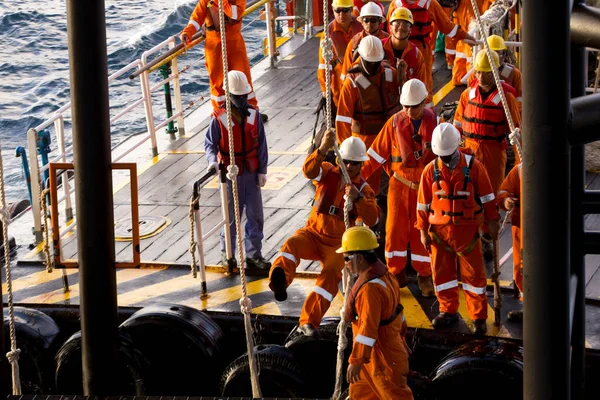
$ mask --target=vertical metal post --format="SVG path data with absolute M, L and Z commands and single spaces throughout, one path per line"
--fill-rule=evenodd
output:
M 275 20 L 275 15 L 274 10 L 273 3 L 274 2 L 270 1 L 265 4 L 266 19 L 267 31 L 267 39 L 268 53 L 270 60 L 270 67 L 274 69 L 276 66 L 277 57 L 276 54 L 276 43 Z
M 522 204 L 524 263 L 524 359 L 524 400 L 552 399 L 569 400 L 569 231 L 570 225 L 569 192 L 570 166 L 567 136 L 569 109 L 570 6 L 568 0 L 557 0 L 553 5 L 552 19 L 548 15 L 540 19 L 540 10 L 547 9 L 547 0 L 527 0 L 523 5 L 523 24 L 528 27 L 523 33 L 523 42 L 528 44 L 522 48 L 523 82 L 523 141 L 524 159 L 522 187 L 524 188 Z M 551 353 L 553 362 L 547 361 Z M 539 69 L 540 65 L 552 67 Z
M 117 325 L 117 308 L 111 156 L 106 29 L 104 0 L 93 0 L 87 1 L 67 0 L 67 13 L 74 152 L 76 202 L 78 229 L 78 242 L 81 326 L 82 336 L 83 387 L 85 395 L 116 395 L 118 334 Z
M 180 78 L 178 66 L 178 58 L 174 57 L 171 62 L 172 66 L 171 67 L 175 78 L 173 81 L 173 92 L 175 104 L 175 112 L 180 115 L 177 119 L 177 123 L 178 133 L 180 137 L 185 136 L 185 128 L 182 103 Z M 176 44 L 174 40 L 169 43 L 169 48 L 173 48 Z
M 67 223 L 73 219 L 73 214 L 70 185 L 67 171 L 62 173 L 62 184 L 65 197 L 65 221 Z M 55 131 L 57 138 L 57 142 L 58 150 L 62 156 L 60 162 L 67 162 L 67 158 L 65 153 L 64 128 L 64 117 L 61 115 L 55 122 Z
M 36 245 L 42 242 L 43 238 L 43 234 L 41 224 L 41 215 L 40 196 L 41 192 L 40 181 L 39 164 L 37 158 L 37 131 L 33 128 L 28 130 L 27 135 L 28 149 L 31 160 L 30 159 L 31 177 L 31 191 L 32 203 L 31 205 L 33 214 L 34 226 L 33 231 L 35 243 Z
M 304 41 L 305 41 L 309 40 L 312 36 L 312 0 L 305 0 L 305 16 Z
M 8 362 L 6 357 L 5 344 L 5 332 L 3 325 L 1 330 L 0 328 L 0 397 L 4 399 L 10 394 L 12 393 L 9 386 L 10 382 L 8 378 L 9 374 L 8 373 L 9 369 Z M 0 301 L 0 315 L 4 316 L 3 309 L 3 303 L 4 302 Z M 2 289 L 2 285 L 0 285 L 0 298 L 4 297 L 3 296 Z M 0 229 L 2 226 L 2 222 L 0 222 Z M 10 251 L 9 249 L 5 249 L 5 251 Z
M 163 86 L 164 96 L 165 94 L 165 99 L 166 115 L 167 119 L 171 118 L 173 114 L 172 104 L 171 97 L 171 91 L 170 82 L 167 81 Z M 160 71 L 161 77 L 165 80 L 169 78 L 171 74 L 171 66 L 169 62 L 160 67 Z M 174 126 L 174 121 L 167 122 L 166 132 L 174 137 L 174 135 L 177 130 Z
M 147 128 L 149 133 L 151 137 L 152 153 L 153 157 L 157 156 L 158 152 L 155 127 L 152 106 L 152 95 L 150 86 L 149 81 L 149 74 L 147 70 L 138 76 L 140 76 L 140 81 L 142 92 L 144 99 L 144 108 L 146 119 Z M 148 54 L 144 53 L 141 58 L 142 64 L 140 67 L 141 68 L 146 65 L 147 59 L 147 55 Z
M 585 367 L 585 256 L 583 247 L 584 239 L 584 215 L 580 213 L 585 187 L 585 146 L 571 146 L 571 170 L 570 199 L 571 203 L 570 210 L 573 210 L 570 223 L 571 246 L 570 261 L 571 269 L 570 273 L 578 279 L 575 292 L 571 292 L 569 296 L 574 297 L 574 310 L 571 331 L 571 399 L 579 399 L 584 397 Z M 587 61 L 585 48 L 579 45 L 571 44 L 571 90 L 570 97 L 572 98 L 584 96 L 587 83 Z M 575 1 L 582 5 L 584 2 Z

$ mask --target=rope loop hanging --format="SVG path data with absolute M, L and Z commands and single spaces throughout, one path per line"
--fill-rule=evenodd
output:
M 9 317 L 9 328 L 10 344 L 11 350 L 7 352 L 6 356 L 11 365 L 12 375 L 12 395 L 21 395 L 21 384 L 18 359 L 19 360 L 20 349 L 17 348 L 16 337 L 13 296 L 12 285 L 10 247 L 8 232 L 8 226 L 10 222 L 10 214 L 6 203 L 5 192 L 5 186 L 3 168 L 3 163 L 0 146 L 0 217 L 2 224 L 2 232 L 4 247 L 4 255 L 5 271 L 6 275 L 7 301 Z
M 191 262 L 190 267 L 193 278 L 197 278 L 198 266 L 196 259 L 196 249 L 197 243 L 195 239 L 195 224 L 194 213 L 195 207 L 198 202 L 198 197 L 192 196 L 189 203 L 189 211 L 188 216 L 190 227 L 190 237 L 189 248 L 188 250 L 191 256 Z M 203 240 L 200 237 L 199 240 Z
M 240 307 L 244 317 L 245 330 L 251 381 L 253 397 L 258 398 L 262 397 L 259 383 L 258 370 L 258 362 L 254 350 L 254 345 L 253 330 L 251 322 L 252 303 L 248 296 L 247 283 L 244 265 L 245 264 L 243 244 L 241 236 L 241 224 L 240 211 L 237 182 L 238 169 L 235 163 L 235 150 L 234 145 L 231 102 L 228 77 L 229 68 L 228 67 L 226 37 L 226 27 L 223 0 L 218 0 L 219 30 L 221 43 L 221 53 L 223 68 L 223 89 L 225 93 L 225 101 L 226 109 L 228 138 L 230 153 L 230 163 L 227 176 L 231 180 L 234 209 L 234 213 L 238 254 L 240 262 L 240 276 L 242 292 L 242 297 L 240 300 Z

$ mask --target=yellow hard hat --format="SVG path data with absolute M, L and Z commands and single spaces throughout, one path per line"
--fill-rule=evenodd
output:
M 492 70 L 491 66 L 488 59 L 485 48 L 477 53 L 474 66 L 474 70 L 480 72 L 491 72 Z M 499 61 L 499 57 L 496 52 L 492 50 L 491 52 L 494 60 L 494 64 L 497 69 L 500 65 Z
M 353 8 L 354 6 L 353 0 L 333 0 L 332 3 L 332 8 Z
M 401 20 L 408 21 L 413 26 L 414 22 L 413 16 L 410 10 L 404 7 L 400 7 L 395 10 L 394 11 L 391 16 L 389 21 L 390 25 L 393 21 L 397 20 Z
M 356 226 L 348 229 L 343 233 L 341 247 L 335 253 L 340 253 L 373 250 L 379 246 L 376 236 L 368 227 L 362 226 Z
M 507 48 L 502 37 L 497 35 L 489 35 L 487 39 L 489 45 L 491 49 L 492 50 L 497 51 L 506 50 Z

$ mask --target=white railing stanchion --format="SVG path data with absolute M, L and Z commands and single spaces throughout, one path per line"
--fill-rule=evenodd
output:
M 69 179 L 67 171 L 62 172 L 62 184 L 64 193 L 65 203 L 65 221 L 67 222 L 73 219 L 73 210 L 72 205 L 70 188 Z M 64 117 L 61 115 L 59 119 L 56 120 L 54 124 L 55 128 L 55 132 L 57 137 L 57 144 L 59 151 L 62 156 L 60 160 L 62 162 L 68 162 L 66 155 L 64 135 Z
M 43 240 L 43 234 L 41 224 L 41 218 L 40 195 L 41 194 L 40 179 L 39 164 L 37 158 L 37 130 L 32 128 L 27 131 L 28 150 L 30 155 L 30 161 L 31 191 L 32 203 L 31 205 L 33 214 L 34 226 L 33 232 L 35 240 L 35 244 L 40 244 Z
M 312 35 L 312 0 L 305 0 L 305 20 L 304 37 L 304 41 L 306 41 L 310 39 Z
M 276 68 L 276 40 L 275 23 L 275 19 L 274 6 L 272 1 L 270 1 L 265 4 L 267 35 L 268 55 L 270 59 L 270 64 L 271 68 Z
M 177 119 L 177 125 L 179 137 L 185 136 L 185 126 L 183 114 L 183 110 L 181 92 L 181 88 L 179 71 L 178 64 L 178 58 L 174 57 L 171 61 L 171 73 L 174 78 L 173 85 L 173 91 L 175 107 L 175 113 L 180 115 Z M 175 40 L 169 43 L 169 48 L 173 48 L 176 44 Z
M 152 106 L 151 92 L 149 83 L 148 72 L 140 73 L 140 82 L 144 99 L 144 107 L 146 118 L 146 125 L 151 138 L 152 152 L 152 156 L 154 157 L 158 155 L 158 152 L 156 136 Z M 142 65 L 145 65 L 146 59 L 146 53 L 142 57 Z

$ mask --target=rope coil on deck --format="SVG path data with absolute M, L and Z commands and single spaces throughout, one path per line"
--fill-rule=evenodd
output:
M 247 283 L 244 265 L 245 262 L 243 244 L 241 236 L 240 205 L 239 207 L 237 180 L 238 169 L 235 163 L 235 151 L 233 135 L 231 100 L 229 91 L 227 50 L 226 41 L 226 27 L 223 0 L 219 0 L 218 4 L 221 47 L 221 52 L 223 67 L 223 89 L 225 93 L 225 99 L 227 122 L 228 137 L 231 163 L 228 167 L 228 176 L 231 181 L 234 207 L 237 246 L 240 263 L 240 276 L 242 292 L 242 297 L 240 300 L 240 307 L 244 317 L 244 321 L 250 373 L 253 397 L 258 398 L 262 397 L 259 383 L 258 372 L 258 363 L 254 351 L 253 329 L 251 323 L 252 302 L 248 297 Z
M 2 231 L 4 247 L 4 257 L 6 276 L 6 283 L 8 299 L 7 299 L 9 318 L 9 330 L 11 350 L 7 352 L 6 356 L 11 365 L 12 375 L 12 391 L 13 395 L 21 395 L 21 386 L 19 366 L 18 360 L 19 360 L 20 349 L 17 348 L 16 337 L 13 299 L 11 270 L 10 261 L 10 247 L 8 233 L 8 227 L 10 220 L 6 205 L 4 176 L 3 169 L 3 162 L 0 149 L 0 216 L 2 220 Z

